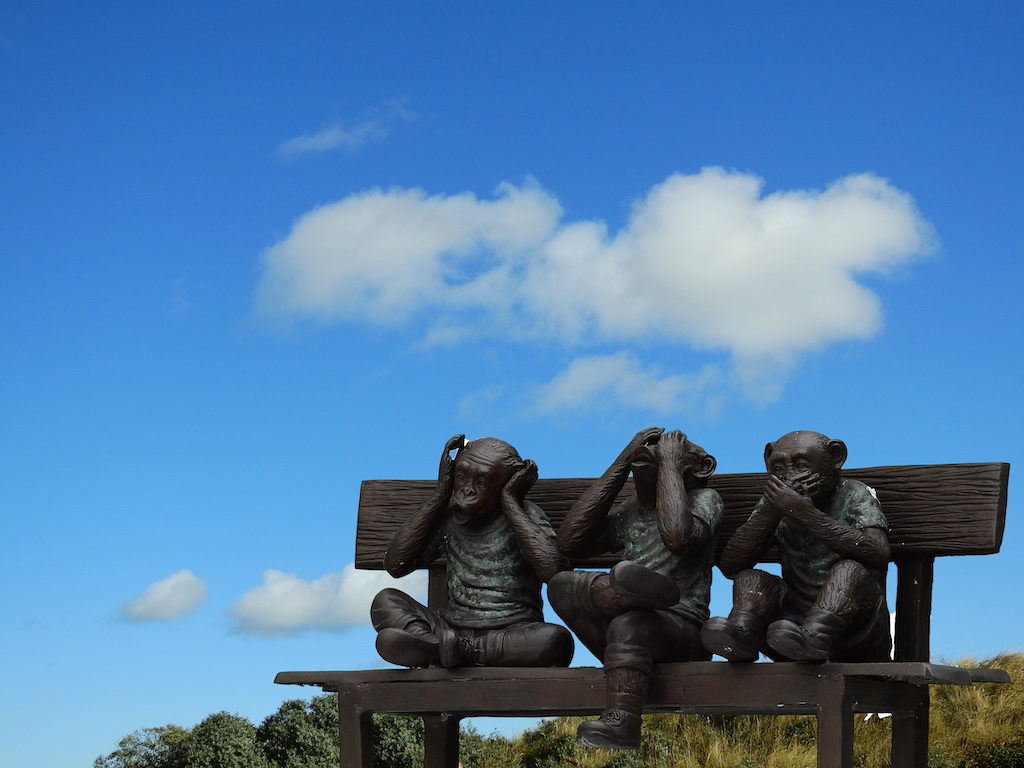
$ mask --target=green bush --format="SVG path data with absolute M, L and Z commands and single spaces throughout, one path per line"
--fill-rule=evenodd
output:
M 1002 740 L 986 745 L 973 745 L 967 751 L 967 756 L 963 763 L 963 768 L 1021 768 L 1024 764 L 1024 736 L 1009 740 Z
M 581 718 L 554 718 L 512 739 L 493 734 L 484 738 L 469 725 L 460 734 L 460 752 L 464 768 L 767 768 L 813 768 L 816 764 L 816 723 L 812 717 L 755 716 L 645 715 L 641 748 L 630 753 L 579 747 L 574 737 Z M 190 730 L 172 726 L 142 729 L 124 737 L 112 753 L 97 758 L 93 768 L 333 768 L 338 762 L 337 698 L 332 694 L 315 697 L 309 702 L 287 701 L 257 729 L 246 719 L 223 712 L 212 715 Z M 1013 681 L 1011 685 L 931 686 L 929 768 L 1024 768 L 1024 654 L 1006 654 L 980 664 L 965 658 L 959 666 L 1005 669 Z M 419 718 L 374 716 L 377 768 L 418 768 L 423 762 L 423 724 Z M 891 719 L 858 718 L 855 727 L 855 765 L 859 768 L 889 768 Z

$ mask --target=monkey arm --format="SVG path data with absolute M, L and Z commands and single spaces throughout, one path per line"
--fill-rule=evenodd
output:
M 432 536 L 434 529 L 448 505 L 450 493 L 435 493 L 431 499 L 412 515 L 397 531 L 389 544 L 384 557 L 384 567 L 393 577 L 398 578 L 411 573 L 418 566 L 420 558 Z
M 769 548 L 776 528 L 781 518 L 781 513 L 762 497 L 746 522 L 737 529 L 728 542 L 720 558 L 719 568 L 726 577 L 731 578 L 740 572 L 756 565 L 764 552 Z
M 522 551 L 542 581 L 546 583 L 558 572 L 571 569 L 568 560 L 558 549 L 551 526 L 542 524 L 547 522 L 541 510 L 530 502 L 521 502 L 507 491 L 502 494 L 502 507 L 504 515 Z
M 691 554 L 700 552 L 709 547 L 714 547 L 718 529 L 724 514 L 724 502 L 718 492 L 707 488 L 703 488 L 688 493 L 687 498 L 692 522 L 690 534 L 677 554 Z
M 882 529 L 873 527 L 861 529 L 839 522 L 814 508 L 812 512 L 801 516 L 791 515 L 840 557 L 857 561 L 871 569 L 884 569 L 890 560 L 891 554 L 887 532 Z
M 525 496 L 538 477 L 537 465 L 531 460 L 527 461 L 509 477 L 503 488 L 500 498 L 501 510 L 519 546 L 541 580 L 546 583 L 555 574 L 570 567 L 567 558 L 559 552 L 552 527 L 541 509 L 535 504 L 525 501 Z
M 452 492 L 455 461 L 465 442 L 464 435 L 459 434 L 447 440 L 439 464 L 437 484 L 430 499 L 400 527 L 390 542 L 384 557 L 384 568 L 393 576 L 397 578 L 408 574 L 415 570 L 437 524 L 450 501 Z M 453 450 L 457 452 L 454 459 L 451 454 Z
M 615 498 L 625 481 L 625 477 L 619 482 L 607 482 L 603 476 L 591 486 L 574 504 L 565 517 L 559 529 L 557 537 L 557 548 L 569 557 L 593 554 L 607 549 L 608 543 L 607 517 Z
M 887 567 L 891 554 L 886 531 L 874 526 L 860 528 L 840 522 L 817 508 L 809 498 L 794 491 L 776 478 L 770 478 L 766 493 L 780 513 L 799 523 L 841 557 L 854 560 L 868 567 L 878 569 Z
M 688 547 L 694 525 L 680 460 L 683 446 L 682 442 L 670 440 L 674 433 L 666 433 L 658 445 L 659 465 L 656 488 L 656 508 L 658 528 L 663 542 L 670 551 L 679 553 Z
M 570 557 L 591 555 L 606 551 L 609 545 L 608 516 L 616 497 L 623 487 L 629 475 L 631 464 L 638 450 L 645 445 L 658 439 L 663 432 L 662 428 L 648 428 L 638 433 L 603 474 L 580 497 L 573 505 L 562 522 L 557 537 L 558 550 Z
M 608 546 L 607 517 L 617 495 L 624 485 L 629 473 L 629 463 L 620 456 L 599 479 L 588 488 L 573 505 L 562 522 L 557 537 L 557 548 L 568 557 L 589 555 L 606 550 Z

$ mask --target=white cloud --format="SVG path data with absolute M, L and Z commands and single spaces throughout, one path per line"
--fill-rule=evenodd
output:
M 533 185 L 520 189 L 505 185 L 495 201 L 480 201 L 472 194 L 427 197 L 423 190 L 373 190 L 314 210 L 298 220 L 287 238 L 264 253 L 264 272 L 258 287 L 257 306 L 264 314 L 303 315 L 322 320 L 365 319 L 381 323 L 400 323 L 421 308 L 441 305 L 471 307 L 494 301 L 513 286 L 508 274 L 515 255 L 540 245 L 551 233 L 562 211 L 554 200 Z M 493 262 L 493 268 L 476 275 L 469 272 L 481 260 Z
M 731 380 L 750 397 L 773 398 L 801 355 L 841 340 L 870 338 L 882 325 L 880 298 L 859 280 L 865 275 L 883 273 L 931 249 L 934 237 L 909 196 L 875 175 L 861 174 L 840 179 L 823 190 L 794 190 L 764 195 L 761 178 L 711 167 L 695 175 L 673 174 L 635 203 L 628 224 L 613 234 L 602 221 L 565 221 L 557 199 L 534 183 L 502 186 L 492 201 L 469 194 L 427 196 L 422 190 L 371 190 L 311 211 L 296 222 L 290 234 L 265 252 L 256 298 L 258 311 L 267 316 L 402 324 L 415 315 L 426 320 L 425 341 L 454 344 L 479 335 L 517 340 L 546 339 L 578 346 L 662 342 L 726 353 L 732 361 Z M 699 381 L 641 370 L 634 361 L 626 373 L 645 390 L 655 404 L 686 398 Z M 616 355 L 604 360 L 582 358 L 541 391 L 550 405 L 558 401 L 560 390 L 590 380 L 617 365 L 621 373 L 626 359 Z
M 611 409 L 626 403 L 665 414 L 682 411 L 715 410 L 721 405 L 719 400 L 723 376 L 715 366 L 708 366 L 696 374 L 667 374 L 655 367 L 645 369 L 633 353 L 621 352 L 610 355 L 579 357 L 552 381 L 539 388 L 535 396 L 534 410 L 540 414 L 570 410 L 590 403 L 603 402 Z
M 182 570 L 162 580 L 151 584 L 142 595 L 131 600 L 122 607 L 122 615 L 126 618 L 137 621 L 167 621 L 183 617 L 195 609 L 205 601 L 207 596 L 207 588 L 204 582 L 189 570 Z
M 264 573 L 262 585 L 247 592 L 232 606 L 231 613 L 240 632 L 261 635 L 285 635 L 309 629 L 340 629 L 369 622 L 369 608 L 374 595 L 386 586 L 398 588 L 421 600 L 426 598 L 427 573 L 418 571 L 397 581 L 384 571 L 358 570 L 350 563 L 342 572 L 327 574 L 312 581 L 304 581 L 295 575 L 269 569 Z
M 334 122 L 315 132 L 292 138 L 282 143 L 278 150 L 279 156 L 285 160 L 299 155 L 316 154 L 336 150 L 353 151 L 368 143 L 382 141 L 388 137 L 396 126 L 414 120 L 414 114 L 406 108 L 401 100 L 393 100 L 372 110 L 355 122 L 340 120 Z

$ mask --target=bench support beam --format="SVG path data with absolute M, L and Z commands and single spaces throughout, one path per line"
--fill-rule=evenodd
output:
M 822 702 L 817 713 L 817 768 L 853 768 L 853 750 L 854 740 L 852 703 L 845 677 L 823 681 L 819 696 Z
M 372 713 L 364 711 L 349 700 L 343 693 L 339 693 L 339 726 L 340 764 L 345 768 L 374 768 L 374 735 Z
M 457 768 L 459 763 L 459 726 L 461 718 L 445 713 L 438 716 L 424 716 L 424 768 Z

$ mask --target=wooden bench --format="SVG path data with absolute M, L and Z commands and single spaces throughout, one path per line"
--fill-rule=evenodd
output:
M 929 684 L 963 685 L 1010 682 L 1005 671 L 965 669 L 928 663 L 934 558 L 940 556 L 992 554 L 999 551 L 1004 529 L 1009 468 L 1008 463 L 885 467 L 843 472 L 875 488 L 890 526 L 890 542 L 897 573 L 894 661 L 862 664 L 790 663 L 732 664 L 722 661 L 657 664 L 644 713 L 761 714 L 799 714 L 816 716 L 818 768 L 853 768 L 853 713 L 892 712 L 892 765 L 896 768 L 927 768 Z M 595 667 L 545 668 L 394 669 L 350 672 L 280 672 L 276 683 L 311 685 L 339 695 L 342 768 L 373 768 L 373 713 L 422 716 L 425 724 L 425 768 L 456 768 L 460 719 L 479 716 L 590 716 L 602 712 L 605 696 L 603 670 Z M 380 569 L 384 552 L 396 527 L 424 502 L 435 484 L 431 481 L 381 481 L 364 481 L 360 494 L 355 563 L 357 568 Z M 719 552 L 733 531 L 747 519 L 766 482 L 763 474 L 714 475 L 711 483 L 725 501 L 725 518 L 718 544 Z M 572 504 L 592 481 L 588 479 L 538 480 L 528 496 L 547 512 L 556 529 Z M 430 567 L 428 603 L 436 609 L 444 605 L 446 586 L 443 562 Z M 608 568 L 617 558 L 607 555 L 573 563 L 580 568 Z M 719 574 L 714 588 L 729 588 Z

